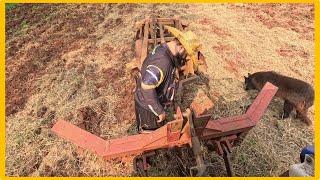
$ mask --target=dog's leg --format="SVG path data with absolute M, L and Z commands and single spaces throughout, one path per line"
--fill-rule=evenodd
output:
M 307 113 L 308 109 L 305 107 L 305 103 L 300 103 L 296 106 L 297 116 L 297 117 L 301 118 L 307 125 L 312 125 L 312 121 L 307 117 Z
M 290 114 L 293 109 L 293 107 L 294 107 L 292 103 L 291 103 L 287 100 L 284 101 L 283 113 L 283 117 L 284 119 L 289 117 Z

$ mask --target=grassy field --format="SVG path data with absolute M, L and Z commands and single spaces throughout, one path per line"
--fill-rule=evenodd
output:
M 133 60 L 134 23 L 148 15 L 158 15 L 164 17 L 180 16 L 183 21 L 189 24 L 188 29 L 200 36 L 203 44 L 203 52 L 208 62 L 209 91 L 200 85 L 190 87 L 185 97 L 185 107 L 189 102 L 188 98 L 206 91 L 211 95 L 215 96 L 213 113 L 216 118 L 245 112 L 243 107 L 250 104 L 256 95 L 256 91 L 245 92 L 243 88 L 244 75 L 258 71 L 271 70 L 306 81 L 314 86 L 314 6 L 306 4 L 53 4 L 14 4 L 6 7 L 6 176 L 135 176 L 132 167 L 132 159 L 126 162 L 116 161 L 106 161 L 92 153 L 80 150 L 74 145 L 53 134 L 50 129 L 57 120 L 62 118 L 105 139 L 118 137 L 134 133 L 135 120 L 134 115 L 133 92 L 135 85 L 133 80 L 125 69 L 125 64 Z M 281 120 L 283 101 L 275 97 L 266 113 L 256 127 L 250 131 L 240 146 L 234 147 L 232 155 L 232 162 L 237 176 L 277 176 L 287 170 L 290 164 L 298 163 L 300 149 L 314 141 L 314 129 L 305 125 L 301 120 L 295 119 L 293 114 L 287 119 Z M 191 150 L 185 149 L 181 152 L 174 150 L 159 153 L 152 161 L 154 166 L 150 170 L 150 176 L 189 176 L 188 167 L 193 166 L 194 161 Z M 213 176 L 226 176 L 222 158 L 208 151 L 204 145 L 205 158 L 215 166 Z M 314 111 L 312 106 L 308 114 L 313 121 Z

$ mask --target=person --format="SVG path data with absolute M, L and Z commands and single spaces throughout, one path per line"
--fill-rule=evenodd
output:
M 175 38 L 174 40 L 169 42 L 158 45 L 148 55 L 141 66 L 140 75 L 137 79 L 136 83 L 135 98 L 135 109 L 137 128 L 139 133 L 147 133 L 156 129 L 164 125 L 164 121 L 166 116 L 165 109 L 165 104 L 173 101 L 175 90 L 175 79 L 176 69 L 182 66 L 186 59 L 194 60 L 196 57 L 201 47 L 201 43 L 195 34 L 190 31 L 184 33 L 173 27 L 165 26 L 165 27 Z

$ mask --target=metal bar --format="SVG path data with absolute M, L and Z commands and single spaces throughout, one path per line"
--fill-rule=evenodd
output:
M 182 24 L 180 19 L 178 22 L 178 26 L 179 30 L 183 31 L 181 30 L 183 30 Z
M 166 42 L 171 41 L 175 39 L 175 37 L 164 37 L 164 41 Z M 154 41 L 154 39 L 148 39 L 149 44 L 150 43 L 153 43 Z M 156 38 L 156 42 L 159 43 L 157 42 L 161 42 L 161 38 Z
M 206 129 L 206 128 L 202 131 L 201 140 L 205 140 L 209 139 L 218 138 L 220 137 L 232 135 L 240 133 L 249 131 L 252 127 L 246 127 L 248 128 L 237 129 L 225 132 L 222 132 L 214 130 Z
M 172 21 L 174 19 L 170 18 L 164 18 L 160 17 L 156 19 L 159 21 Z
M 176 19 L 174 19 L 174 27 L 178 29 L 179 29 L 178 24 L 178 20 Z
M 175 27 L 181 31 L 183 30 L 183 28 L 181 22 L 179 18 L 176 18 L 175 21 L 174 19 Z
M 272 84 L 268 82 L 267 82 L 262 89 L 249 108 L 246 113 L 255 124 L 256 124 L 263 115 L 264 114 L 267 107 L 271 101 L 273 97 L 276 93 L 278 89 L 277 87 Z
M 204 162 L 203 156 L 202 156 L 200 148 L 201 148 L 199 139 L 196 133 L 192 117 L 192 113 L 190 109 L 187 109 L 188 118 L 190 127 L 191 137 L 192 149 L 196 160 L 197 166 L 195 166 L 190 169 L 192 173 L 192 169 L 196 169 L 197 171 L 196 176 L 203 176 L 206 171 L 206 166 Z
M 228 176 L 230 177 L 234 176 L 233 168 L 232 165 L 230 157 L 230 152 L 228 148 L 223 144 L 222 143 L 222 147 L 224 154 L 223 152 L 223 157 L 224 161 Z
M 141 57 L 140 62 L 142 66 L 144 60 L 147 56 L 148 47 L 148 43 L 149 29 L 149 22 L 150 21 L 146 20 L 144 28 L 144 34 L 142 46 L 142 47 Z
M 166 24 L 174 25 L 174 20 L 170 18 L 157 18 L 157 22 L 159 23 Z
M 105 140 L 82 129 L 68 122 L 61 119 L 50 129 L 57 134 L 57 135 L 69 140 L 84 149 L 90 150 L 91 151 L 97 153 L 97 155 L 102 156 L 105 154 Z
M 232 136 L 221 137 L 223 138 L 213 140 L 217 154 L 223 157 L 224 161 L 228 176 L 234 176 L 232 164 L 230 159 L 230 155 L 232 147 L 231 143 L 229 142 L 233 142 L 238 137 L 235 135 L 230 135 Z M 212 142 L 212 140 L 209 140 L 209 142 Z
M 153 42 L 153 48 L 156 47 L 157 44 L 156 37 L 157 39 L 156 34 L 156 29 L 155 16 L 153 16 L 151 20 L 150 27 L 150 31 L 151 37 L 153 41 L 152 44 Z
M 140 26 L 139 31 L 139 39 L 143 38 L 142 37 L 142 27 L 144 26 Z
M 165 43 L 166 42 L 164 36 L 164 29 L 162 28 L 164 28 L 162 24 L 160 23 L 159 22 L 160 36 L 160 41 L 161 43 Z
M 211 142 L 213 141 L 213 142 L 216 147 L 216 151 L 220 156 L 223 155 L 224 150 L 223 152 L 222 144 L 225 144 L 226 146 L 229 150 L 231 153 L 231 149 L 232 147 L 230 143 L 230 142 L 234 142 L 238 137 L 237 135 L 229 135 L 231 136 L 220 137 L 222 138 L 217 138 L 213 140 L 207 140 Z

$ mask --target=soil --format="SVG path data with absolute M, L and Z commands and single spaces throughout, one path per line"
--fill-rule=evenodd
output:
M 134 58 L 135 22 L 154 14 L 164 17 L 179 15 L 188 26 L 186 30 L 191 30 L 200 37 L 203 45 L 202 52 L 206 58 L 208 68 L 206 75 L 209 80 L 208 86 L 194 84 L 186 88 L 183 104 L 183 108 L 189 107 L 192 102 L 205 105 L 198 108 L 200 113 L 213 113 L 213 119 L 243 113 L 258 93 L 254 91 L 246 92 L 243 88 L 244 76 L 255 71 L 271 70 L 306 81 L 314 86 L 314 6 L 309 4 L 91 4 L 18 4 L 6 13 L 6 176 L 137 176 L 132 167 L 132 157 L 124 161 L 106 161 L 92 153 L 82 150 L 52 133 L 50 129 L 58 119 L 64 119 L 104 139 L 116 138 L 136 133 L 133 95 L 135 81 L 126 69 L 126 64 Z M 294 118 L 294 114 L 284 121 L 280 116 L 283 105 L 281 99 L 275 98 L 258 125 L 247 134 L 241 144 L 233 149 L 231 158 L 237 176 L 277 176 L 288 169 L 289 165 L 299 162 L 299 151 L 305 146 L 313 143 L 314 133 L 313 126 L 307 127 L 301 120 Z M 195 165 L 191 150 L 187 148 L 182 150 L 160 151 L 157 157 L 151 159 L 152 165 L 149 176 L 190 176 L 188 169 Z M 205 142 L 202 142 L 206 162 L 210 162 L 214 165 L 213 176 L 226 176 L 222 158 L 208 149 Z M 308 117 L 313 120 L 314 108 L 309 109 Z

